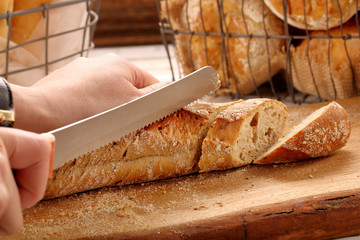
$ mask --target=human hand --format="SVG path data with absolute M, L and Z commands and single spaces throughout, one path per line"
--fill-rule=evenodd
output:
M 26 88 L 12 85 L 14 96 L 16 115 L 15 127 L 37 132 L 45 132 L 85 118 L 117 106 L 157 89 L 168 83 L 161 83 L 150 74 L 138 68 L 134 65 L 126 60 L 115 54 L 107 54 L 96 58 L 79 58 L 73 61 L 69 64 L 53 72 L 30 87 Z
M 49 169 L 49 163 L 51 151 L 51 140 L 52 134 L 46 137 L 41 135 L 17 129 L 6 128 L 2 127 L 0 130 L 0 234 L 12 234 L 18 232 L 22 225 L 23 220 L 22 213 L 22 209 L 30 207 L 42 199 L 46 186 Z

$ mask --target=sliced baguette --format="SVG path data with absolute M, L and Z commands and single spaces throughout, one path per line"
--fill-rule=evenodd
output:
M 327 105 L 317 110 L 311 114 L 298 125 L 291 130 L 287 135 L 282 138 L 266 152 L 252 163 L 258 164 L 281 163 L 293 162 L 309 158 L 323 157 L 331 154 L 345 145 L 351 133 L 351 128 L 348 115 L 344 108 L 335 102 L 332 102 Z
M 229 107 L 219 114 L 209 130 L 206 137 L 203 142 L 202 149 L 202 154 L 199 163 L 200 172 L 206 172 L 216 170 L 228 169 L 249 164 L 276 142 L 281 135 L 287 121 L 288 115 L 286 106 L 279 101 L 267 99 L 252 99 L 237 103 Z
M 208 129 L 215 119 L 218 113 L 233 103 L 220 104 L 208 103 L 195 103 L 163 119 L 162 121 L 156 122 L 143 129 L 120 140 L 110 143 L 103 147 L 75 159 L 53 172 L 53 177 L 49 180 L 44 198 L 46 199 L 58 197 L 88 190 L 107 186 L 124 185 L 168 178 L 192 173 L 197 171 L 197 163 L 200 157 L 201 151 L 201 144 L 206 135 Z

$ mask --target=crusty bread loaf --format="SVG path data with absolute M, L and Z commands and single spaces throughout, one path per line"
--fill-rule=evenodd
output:
M 266 82 L 281 69 L 285 66 L 285 56 L 282 50 L 286 43 L 282 38 L 248 37 L 250 35 L 270 35 L 275 36 L 284 35 L 283 23 L 265 7 L 263 13 L 263 0 L 233 0 L 223 1 L 220 10 L 217 0 L 169 0 L 162 3 L 162 18 L 167 19 L 175 33 L 175 41 L 178 59 L 185 75 L 206 65 L 211 65 L 220 75 L 222 82 L 222 86 L 218 93 L 247 94 L 254 92 L 257 87 Z M 183 32 L 210 33 L 206 36 L 201 34 L 191 35 Z M 225 35 L 232 34 L 231 38 Z M 178 33 L 175 31 L 183 31 Z
M 143 182 L 189 174 L 197 170 L 197 162 L 200 156 L 202 140 L 206 135 L 208 129 L 218 113 L 232 103 L 221 104 L 203 103 L 195 103 L 143 129 L 120 140 L 116 141 L 73 160 L 62 167 L 54 171 L 52 179 L 48 183 L 46 193 L 44 198 L 54 198 L 74 193 L 107 186 L 122 185 Z
M 284 2 L 286 4 L 287 22 L 293 26 L 302 29 L 306 29 L 306 27 L 310 30 L 324 30 L 339 26 L 340 24 L 344 23 L 350 19 L 357 11 L 356 6 L 356 0 L 339 0 L 335 1 L 321 0 L 312 1 L 308 0 L 288 0 Z M 284 14 L 283 1 L 284 0 L 264 0 L 269 9 L 281 19 L 285 21 Z M 305 18 L 304 15 L 304 6 L 305 8 Z
M 196 103 L 184 108 L 173 114 L 136 132 L 68 162 L 63 166 L 53 171 L 53 175 L 48 184 L 44 198 L 48 199 L 107 186 L 118 186 L 151 181 L 190 174 L 196 172 L 208 172 L 214 170 L 229 169 L 253 163 L 260 164 L 295 161 L 301 159 L 328 155 L 345 145 L 350 133 L 350 123 L 346 112 L 341 106 L 334 102 L 316 111 L 272 148 L 270 148 L 282 135 L 287 123 L 288 113 L 284 104 L 275 100 L 267 99 L 252 99 L 223 103 Z
M 310 158 L 323 157 L 331 154 L 345 145 L 350 135 L 351 129 L 349 118 L 347 113 L 344 108 L 335 102 L 332 102 L 327 105 L 317 110 L 311 114 L 298 125 L 291 130 L 287 135 L 282 138 L 266 152 L 253 162 L 257 164 L 281 163 L 292 162 Z
M 351 97 L 356 95 L 354 85 L 356 86 L 357 91 L 360 91 L 360 38 L 355 38 L 344 40 L 342 38 L 332 39 L 319 39 L 303 40 L 298 47 L 291 46 L 291 52 L 292 74 L 293 84 L 295 88 L 304 93 L 315 95 L 320 95 L 321 98 L 331 100 Z M 343 26 L 343 35 L 359 35 L 356 23 L 356 18 L 353 18 Z M 330 36 L 341 36 L 341 29 L 338 27 L 329 31 Z M 312 31 L 311 36 L 327 36 L 327 31 Z M 309 51 L 306 50 L 309 46 Z
M 13 20 L 11 32 L 11 40 L 16 43 L 19 44 L 26 42 L 30 36 L 43 14 L 42 12 L 34 12 L 36 13 L 27 14 L 19 16 L 14 17 Z M 52 0 L 14 0 L 14 11 L 26 10 L 42 6 L 43 3 L 50 4 Z
M 0 14 L 3 14 L 8 12 L 9 11 L 13 11 L 13 4 L 14 0 L 1 0 L 0 3 Z M 0 20 L 0 37 L 8 38 L 8 28 L 7 19 L 5 18 Z
M 275 100 L 265 99 L 251 99 L 230 106 L 218 115 L 215 121 L 211 126 L 203 142 L 202 149 L 202 154 L 199 163 L 200 172 L 206 172 L 214 170 L 228 169 L 249 164 L 276 142 L 281 135 L 286 123 L 288 115 L 287 109 L 285 105 Z

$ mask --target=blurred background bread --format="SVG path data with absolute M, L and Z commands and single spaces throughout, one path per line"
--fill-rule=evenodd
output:
M 13 20 L 11 32 L 11 40 L 16 43 L 19 44 L 26 42 L 36 26 L 43 14 L 42 12 L 34 12 L 36 13 L 27 14 L 19 16 L 14 17 Z M 42 6 L 44 3 L 49 4 L 51 3 L 51 0 L 14 0 L 14 11 L 26 10 Z
M 168 20 L 174 30 L 179 32 L 175 34 L 175 42 L 179 61 L 185 75 L 203 66 L 210 65 L 215 68 L 220 75 L 222 82 L 222 91 L 234 94 L 250 94 L 259 86 L 266 82 L 285 65 L 285 57 L 282 51 L 285 45 L 285 41 L 279 38 L 253 37 L 247 35 L 270 35 L 275 36 L 284 35 L 283 23 L 264 5 L 262 0 L 233 0 L 223 1 L 220 8 L 217 0 L 169 0 L 162 3 L 162 17 Z M 232 37 L 226 37 L 228 33 Z
M 1 0 L 0 3 L 0 14 L 3 14 L 10 10 L 10 13 L 13 9 L 13 1 L 15 0 Z M 7 20 L 5 19 L 1 19 L 0 22 L 0 36 L 6 38 L 8 37 L 8 29 Z
M 288 0 L 284 2 L 286 5 L 287 19 L 288 23 L 293 26 L 302 29 L 306 29 L 306 25 L 309 30 L 326 30 L 327 28 L 331 28 L 336 27 L 350 19 L 354 15 L 358 9 L 356 7 L 356 0 L 339 0 L 335 1 L 321 0 L 311 1 L 313 0 Z M 284 15 L 283 1 L 284 0 L 264 0 L 267 6 L 271 9 L 273 13 L 277 15 L 280 19 L 285 20 Z
M 301 42 L 299 46 L 291 46 L 292 76 L 294 87 L 299 91 L 317 96 L 320 95 L 321 98 L 329 100 L 345 98 L 351 97 L 356 95 L 356 91 L 360 91 L 360 38 L 353 38 L 345 40 L 342 38 L 333 38 L 336 36 L 344 36 L 348 34 L 353 35 L 359 34 L 357 28 L 356 19 L 355 17 L 343 25 L 342 32 L 340 27 L 334 28 L 329 31 L 329 35 L 334 36 L 332 39 L 327 38 L 327 31 L 315 31 L 311 32 L 311 36 L 323 36 L 322 40 L 314 38 L 310 40 L 306 39 Z

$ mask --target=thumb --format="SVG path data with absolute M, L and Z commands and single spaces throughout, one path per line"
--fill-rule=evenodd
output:
M 170 83 L 172 82 L 157 82 L 159 83 L 152 84 L 140 89 L 137 89 L 140 91 L 141 95 L 144 95 L 150 93 L 163 87 L 164 87 Z
M 15 177 L 18 187 L 22 207 L 25 208 L 29 207 L 33 205 L 42 198 L 46 186 L 49 169 L 51 148 L 51 143 L 49 137 L 44 136 L 30 132 L 14 129 L 2 128 L 0 131 L 0 136 L 3 140 L 9 156 L 10 164 L 11 168 L 16 171 Z

